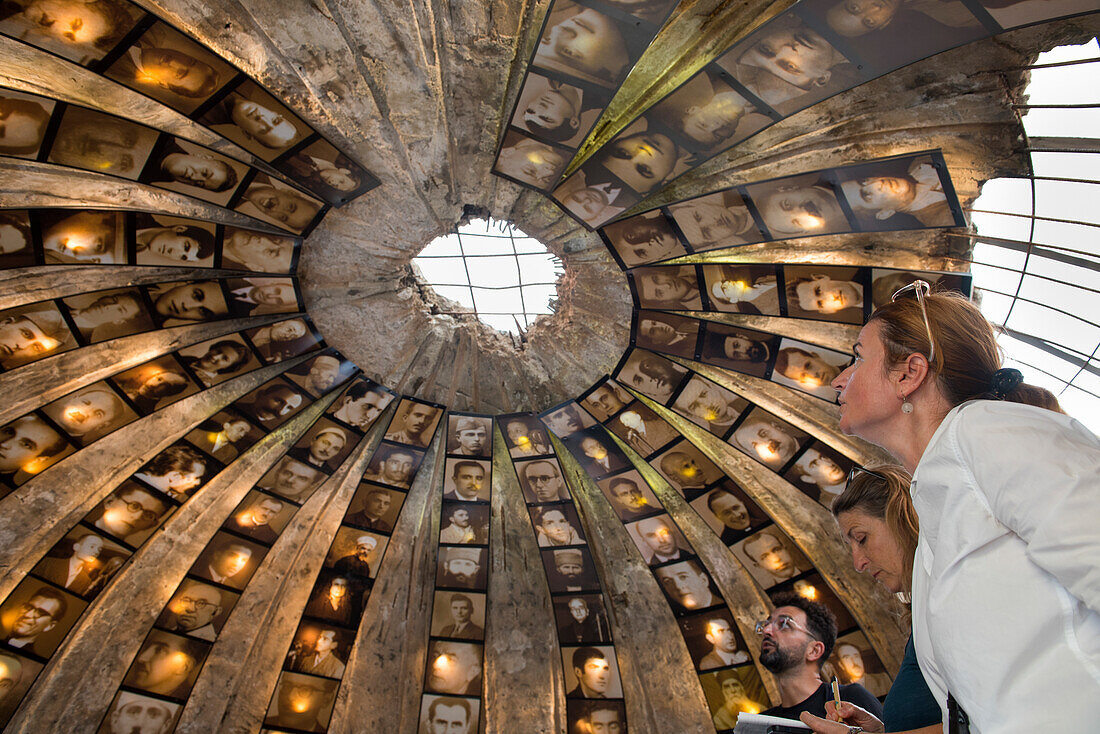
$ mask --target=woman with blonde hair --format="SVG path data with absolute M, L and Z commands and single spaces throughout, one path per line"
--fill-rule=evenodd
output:
M 921 523 L 912 579 L 913 636 L 919 665 L 949 727 L 967 719 L 974 734 L 1030 734 L 1040 731 L 1090 732 L 1100 720 L 1100 529 L 1100 440 L 1081 424 L 1056 410 L 1057 401 L 1048 391 L 1023 383 L 1020 371 L 1004 367 L 993 329 L 975 305 L 959 294 L 934 293 L 920 279 L 894 293 L 893 301 L 874 311 L 854 345 L 855 361 L 833 381 L 840 406 L 840 428 L 887 449 L 913 476 L 911 495 Z

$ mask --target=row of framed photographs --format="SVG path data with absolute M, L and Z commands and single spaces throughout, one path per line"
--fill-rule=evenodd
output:
M 885 158 L 736 186 L 671 204 L 606 225 L 598 231 L 621 267 L 627 269 L 693 253 L 776 240 L 842 233 L 910 230 L 967 225 L 940 150 Z
M 0 312 L 0 367 L 8 371 L 44 358 L 82 347 L 153 330 L 223 320 L 227 318 L 297 313 L 302 310 L 297 279 L 292 277 L 250 277 L 216 280 L 170 281 L 144 286 L 134 286 L 95 291 L 10 308 Z M 266 363 L 273 363 L 300 353 L 322 340 L 310 320 L 303 316 L 252 328 L 247 336 Z M 207 372 L 216 372 L 225 365 L 211 363 L 202 368 Z
M 713 156 L 745 140 L 777 121 L 827 98 L 916 61 L 1011 28 L 1096 11 L 1086 0 L 1064 0 L 1052 4 L 1033 0 L 945 0 L 925 5 L 857 6 L 838 0 L 803 0 L 758 28 L 635 120 L 553 190 L 551 197 L 563 210 L 589 228 L 601 226 Z M 806 228 L 776 213 L 773 227 L 764 208 L 760 208 L 773 235 L 795 236 Z M 853 205 L 871 204 L 885 192 L 876 191 L 865 201 L 852 197 Z M 744 222 L 745 229 L 737 234 L 752 234 L 750 223 Z
M 135 710 L 157 712 L 165 733 L 171 731 L 198 677 L 207 656 L 240 597 L 270 549 L 300 508 L 352 451 L 363 435 L 362 429 L 340 424 L 330 416 L 337 410 L 335 404 L 300 434 L 298 440 L 250 489 L 203 550 L 162 611 L 130 667 L 100 729 L 110 733 Z M 337 630 L 314 630 L 309 643 L 330 653 L 327 666 L 342 665 L 348 650 L 338 651 Z M 301 365 L 305 368 L 315 366 L 327 353 Z M 297 370 L 308 376 L 316 373 L 313 369 Z M 375 384 L 360 377 L 354 383 Z M 204 434 L 203 425 L 191 433 Z M 220 413 L 213 418 L 214 423 L 224 415 Z M 352 386 L 343 390 L 346 397 Z M 338 384 L 347 382 L 348 374 Z
M 113 81 L 149 97 L 205 125 L 277 169 L 301 187 L 331 205 L 339 206 L 378 186 L 378 181 L 368 170 L 335 147 L 256 82 L 182 32 L 126 0 L 13 0 L 0 9 L 0 33 L 87 67 Z M 37 113 L 12 108 L 25 114 L 21 139 L 26 140 Z
M 339 686 L 376 578 L 409 489 L 418 472 L 426 449 L 443 417 L 444 407 L 403 396 L 383 434 L 388 437 L 378 445 L 344 514 L 316 578 L 290 646 L 264 721 L 264 727 L 291 732 L 324 732 L 329 725 Z M 333 417 L 347 412 L 352 400 L 364 392 L 353 385 L 332 405 Z
M 243 270 L 269 274 L 291 274 L 296 270 L 302 239 L 198 220 L 155 213 L 128 213 L 104 210 L 40 209 L 22 210 L 0 210 L 0 268 L 19 268 L 44 265 L 89 264 L 111 265 L 170 266 Z
M 253 345 L 258 331 L 269 327 L 262 326 L 190 345 L 76 390 L 6 424 L 0 431 L 5 438 L 0 465 L 0 493 L 6 494 L 69 455 L 132 422 L 205 389 L 258 368 L 273 361 Z M 248 413 L 262 424 L 272 422 L 290 408 L 299 408 L 302 403 L 347 377 L 356 367 L 333 353 L 326 353 L 295 369 L 291 382 L 267 387 L 249 402 Z M 219 438 L 220 461 L 232 460 L 240 451 L 236 442 L 247 439 L 251 432 L 237 425 L 226 438 Z M 296 356 L 320 345 L 320 340 L 301 344 Z
M 608 606 L 600 577 L 587 541 L 587 534 L 553 448 L 544 456 L 532 458 L 512 458 L 537 541 L 554 610 L 564 677 L 569 715 L 575 717 L 570 726 L 578 726 L 577 721 L 602 716 L 626 729 L 624 695 L 616 651 L 607 614 Z M 522 425 L 529 431 L 548 436 L 547 427 L 533 413 L 517 413 L 497 417 L 507 434 L 509 424 Z M 524 445 L 514 437 L 509 446 Z M 604 705 L 598 714 L 596 701 Z
M 305 192 L 277 177 L 202 146 L 132 121 L 90 109 L 10 90 L 0 89 L 0 109 L 12 109 L 19 121 L 34 119 L 33 138 L 28 146 L 0 145 L 0 154 L 30 159 L 118 177 L 200 199 L 216 206 L 229 208 L 266 224 L 304 236 L 319 222 L 329 205 L 321 199 Z
M 676 311 L 708 311 L 777 316 L 862 325 L 876 307 L 889 303 L 894 292 L 920 278 L 927 279 L 940 290 L 955 290 L 969 296 L 973 276 L 965 273 L 934 273 L 850 266 L 799 264 L 709 264 L 705 265 L 660 265 L 640 267 L 626 273 L 636 308 Z
M 107 494 L 75 527 L 65 534 L 46 554 L 0 606 L 0 625 L 3 631 L 1 655 L 9 672 L 16 671 L 14 689 L 0 701 L 0 724 L 8 720 L 46 660 L 51 657 L 91 601 L 100 594 L 123 565 L 183 503 L 188 501 L 228 464 L 219 458 L 218 445 L 232 443 L 238 453 L 252 447 L 270 431 L 249 415 L 252 396 L 282 382 L 278 376 L 204 421 L 182 439 L 168 446 Z M 192 568 L 205 584 L 218 584 L 239 591 L 267 549 L 242 538 L 219 532 Z M 207 614 L 201 612 L 206 597 L 194 596 L 186 604 L 178 599 L 173 619 L 187 618 L 198 640 L 213 640 L 212 620 L 226 604 L 220 595 Z M 165 668 L 150 664 L 160 648 L 147 642 L 126 679 L 144 679 Z M 174 644 L 173 650 L 183 651 L 183 647 Z
M 443 480 L 436 582 L 421 702 L 429 734 L 434 734 L 433 720 L 447 720 L 447 726 L 464 724 L 473 732 L 478 731 L 483 692 L 484 632 L 488 611 L 486 587 L 478 584 L 487 580 L 491 487 L 493 418 L 488 415 L 449 413 L 445 445 L 448 451 Z
M 675 0 L 649 0 L 642 2 L 626 0 L 556 0 L 549 7 L 520 92 L 509 119 L 510 123 L 497 154 L 493 172 L 516 183 L 545 192 L 553 186 L 605 108 L 619 85 L 644 51 L 676 4 Z

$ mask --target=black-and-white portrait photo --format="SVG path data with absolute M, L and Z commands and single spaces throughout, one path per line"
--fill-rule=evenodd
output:
M 730 189 L 695 198 L 682 202 L 668 205 L 668 210 L 694 251 L 698 252 L 758 242 L 762 239 L 760 229 L 737 190 Z
M 488 417 L 457 414 L 451 413 L 448 417 L 447 442 L 447 454 L 475 457 L 489 457 L 492 453 L 492 419 Z
M 227 410 L 218 412 L 202 422 L 194 429 L 185 435 L 186 440 L 224 465 L 228 464 L 265 435 L 263 431 L 239 414 Z
M 711 322 L 705 322 L 699 361 L 757 377 L 763 377 L 767 374 L 769 365 L 778 350 L 780 337 L 771 334 L 750 329 Z
M 228 334 L 221 337 L 180 349 L 178 355 L 185 364 L 208 388 L 233 377 L 257 368 L 261 365 L 250 348 L 238 334 Z
M 447 544 L 465 544 L 488 545 L 489 507 L 484 504 L 445 501 L 442 506 L 441 514 L 439 542 Z
M 424 456 L 424 452 L 412 449 L 406 446 L 388 443 L 382 443 L 371 459 L 363 476 L 364 480 L 402 489 L 408 490 Z
M 753 577 L 763 588 L 767 589 L 812 569 L 812 565 L 801 551 L 796 548 L 790 538 L 775 525 L 771 525 L 762 529 L 731 547 L 738 559 L 742 561 Z
M 930 155 L 873 162 L 858 166 L 847 166 L 836 169 L 841 191 L 855 216 L 859 228 L 864 231 L 900 230 L 959 225 L 952 211 L 953 197 L 949 200 L 944 184 L 947 174 Z
M 9 486 L 19 486 L 32 477 L 75 451 L 75 447 L 57 430 L 36 413 L 30 413 L 0 427 L 0 481 Z
M 250 79 L 246 79 L 200 117 L 199 121 L 264 160 L 269 162 L 311 133 L 310 128 L 288 109 Z
M 353 374 L 358 370 L 355 364 L 336 353 L 330 352 L 320 354 L 289 370 L 286 374 L 292 381 L 308 390 L 314 397 L 319 397 L 338 385 L 342 384 Z M 344 423 L 357 427 L 354 423 L 345 420 Z
M 221 468 L 212 459 L 188 443 L 178 442 L 161 451 L 132 476 L 136 479 L 164 493 L 177 502 L 184 502 Z
M 270 429 L 283 424 L 311 402 L 302 389 L 275 378 L 236 402 L 238 408 L 258 420 L 263 428 Z
M 0 311 L 0 365 L 5 369 L 12 369 L 48 356 L 65 352 L 76 347 L 76 341 L 55 301 L 46 301 Z
M 774 265 L 724 265 L 706 265 L 702 266 L 704 285 L 713 310 L 723 312 L 774 315 L 780 315 L 778 268 Z
M 486 598 L 482 593 L 437 591 L 434 596 L 431 631 L 431 636 L 458 639 L 480 640 L 484 638 Z
M 604 600 L 602 594 L 573 594 L 553 598 L 555 618 L 557 624 L 559 640 L 562 645 L 583 644 L 595 644 L 611 642 L 612 637 Z
M 663 213 L 659 209 L 609 224 L 602 228 L 601 232 L 627 269 L 687 254 L 687 250 Z
M 266 326 L 246 330 L 247 335 L 256 349 L 267 363 L 277 363 L 304 353 L 320 343 L 320 338 L 304 318 L 293 318 Z
M 443 694 L 480 696 L 482 692 L 483 645 L 475 642 L 462 642 L 451 640 L 431 640 L 429 647 L 427 668 L 425 678 L 425 691 Z
M 0 650 L 0 726 L 5 725 L 17 708 L 44 665 L 32 659 L 9 650 Z
M 344 424 L 361 431 L 367 431 L 379 416 L 394 399 L 394 395 L 383 387 L 364 377 L 355 380 L 331 406 L 327 414 Z
M 746 536 L 752 530 L 760 527 L 770 521 L 768 517 L 733 480 L 726 478 L 716 487 L 692 501 L 691 505 L 707 524 L 727 546 Z
M 119 691 L 116 696 L 96 734 L 170 734 L 176 722 L 183 705 L 129 691 Z
M 304 611 L 304 615 L 351 629 L 358 627 L 365 599 L 369 593 L 369 577 L 350 577 L 334 570 L 325 568 L 320 572 Z
M 865 287 L 864 282 L 870 273 L 864 268 L 808 265 L 786 265 L 783 271 L 784 285 L 787 300 L 787 315 L 793 317 L 856 324 L 862 324 L 864 320 Z
M 558 0 L 548 14 L 533 61 L 533 66 L 573 77 L 579 80 L 613 89 L 626 75 L 639 54 L 632 44 L 628 46 L 628 38 L 634 31 L 629 26 L 595 10 L 567 0 Z
M 674 489 L 683 494 L 696 490 L 704 489 L 725 475 L 699 448 L 684 440 L 654 459 L 650 463 L 667 479 Z
M 632 388 L 661 403 L 666 403 L 688 372 L 687 368 L 678 365 L 664 357 L 641 350 L 632 350 L 630 355 L 617 372 L 616 378 L 619 382 Z
M 422 696 L 418 734 L 475 734 L 478 730 L 480 700 L 476 698 L 464 698 L 427 694 Z
M 600 477 L 627 468 L 630 464 L 626 457 L 602 428 L 596 426 L 575 433 L 564 441 L 566 446 L 588 474 L 593 477 Z
M 625 706 L 624 702 L 620 700 L 598 700 L 568 699 L 567 703 L 567 718 L 569 734 L 587 734 L 591 732 L 606 732 L 610 734 L 627 734 L 627 728 Z
M 785 475 L 788 480 L 803 492 L 829 509 L 833 502 L 844 490 L 849 472 L 854 463 L 841 453 L 819 441 L 815 441 L 805 449 Z
M 226 589 L 220 588 L 194 578 L 187 577 L 182 582 L 155 623 L 159 628 L 212 642 L 216 639 L 240 595 Z
M 352 631 L 305 620 L 299 625 L 283 668 L 303 673 L 337 679 L 342 679 L 347 661 L 355 636 Z
M 728 442 L 751 458 L 756 460 L 776 472 L 788 463 L 802 446 L 810 439 L 807 434 L 756 406 L 729 437 Z
M 585 411 L 575 402 L 575 401 L 571 401 L 540 415 L 544 424 L 549 430 L 560 438 L 565 438 L 576 432 L 594 425 L 596 420 Z
M 343 521 L 346 524 L 383 533 L 391 533 L 404 500 L 404 493 L 372 484 L 364 483 L 359 485 Z
M 537 542 L 540 547 L 570 546 L 586 544 L 585 535 L 575 508 L 571 503 L 558 503 L 560 504 L 534 506 L 528 508 L 531 517 L 532 525 L 536 532 Z
M 454 589 L 485 590 L 487 581 L 488 552 L 486 548 L 473 547 L 442 547 L 439 551 L 436 580 L 436 587 L 443 589 Z
M 528 74 L 515 109 L 511 124 L 539 140 L 558 144 L 575 149 L 599 116 L 607 102 L 606 94 L 589 87 L 564 82 L 532 71 Z
M 262 476 L 256 486 L 296 503 L 300 504 L 306 501 L 328 476 L 317 469 L 306 465 L 289 457 L 285 456 Z
M 377 183 L 368 172 L 322 138 L 286 158 L 276 162 L 276 166 L 294 180 L 330 204 L 339 206 L 363 193 Z
M 11 0 L 0 9 L 0 32 L 56 54 L 82 65 L 89 65 L 103 57 L 116 46 L 144 15 L 140 8 L 122 0 Z
M 72 319 L 84 340 L 91 344 L 154 329 L 155 324 L 140 291 L 134 287 L 80 294 L 62 299 Z
M 32 577 L 26 577 L 0 605 L 0 642 L 17 651 L 42 658 L 50 657 L 88 604 L 69 592 Z
M 59 209 L 38 211 L 37 216 L 42 232 L 42 247 L 46 264 L 125 264 L 126 259 L 123 215 L 117 212 L 94 210 L 82 210 L 76 211 Z
M 634 290 L 638 304 L 642 308 L 665 310 L 702 310 L 702 304 L 699 291 L 699 284 L 695 267 L 691 265 L 683 266 L 649 266 L 632 270 Z
M 25 267 L 35 265 L 36 259 L 34 241 L 32 234 L 29 212 L 25 210 L 7 210 L 0 212 L 0 269 Z M 0 96 L 0 110 L 3 109 L 3 98 Z
M 297 506 L 277 497 L 253 489 L 244 498 L 223 525 L 226 529 L 249 537 L 266 545 L 273 544 L 297 510 Z
M 76 443 L 81 446 L 86 446 L 122 426 L 136 420 L 138 416 L 113 388 L 101 381 L 80 389 L 43 407 L 42 411 Z
M 258 543 L 219 531 L 195 561 L 190 573 L 210 581 L 239 590 L 245 587 L 268 552 L 268 548 Z
M 97 529 L 133 547 L 140 546 L 176 507 L 165 495 L 140 483 L 127 479 L 107 495 L 85 519 Z
M 546 458 L 514 463 L 516 470 L 525 499 L 528 504 L 537 504 L 569 500 L 571 496 L 562 474 L 560 466 L 555 458 Z
M 622 439 L 644 458 L 648 458 L 680 435 L 677 430 L 640 401 L 635 400 L 606 424 L 607 428 Z
M 216 246 L 216 227 L 214 223 L 150 213 L 135 214 L 136 264 L 143 265 L 170 266 L 213 267 Z
M 718 436 L 723 436 L 749 405 L 746 399 L 700 375 L 694 374 L 681 390 L 671 406 L 673 410 L 701 427 Z
M 968 297 L 971 293 L 972 276 L 967 273 L 947 273 L 922 271 L 889 270 L 874 268 L 871 272 L 872 309 L 890 303 L 895 292 L 919 279 L 928 282 L 935 292 L 948 291 L 956 291 Z
M 325 560 L 325 566 L 332 568 L 338 573 L 352 580 L 353 585 L 368 586 L 371 579 L 376 577 L 380 563 L 388 544 L 388 536 L 341 525 L 333 540 Z
M 303 234 L 316 221 L 324 206 L 324 202 L 291 186 L 276 178 L 263 174 L 258 174 L 252 180 L 234 208 L 237 211 L 296 234 Z
M 0 143 L 0 154 L 33 160 L 37 157 L 47 126 L 56 103 L 52 100 L 11 90 L 0 90 L 0 117 L 5 123 L 4 135 Z M 0 20 L 0 30 L 5 24 Z
M 600 699 L 608 698 L 613 699 L 622 698 L 622 689 L 614 647 L 610 645 L 561 648 L 567 698 Z
M 385 435 L 387 440 L 422 448 L 426 448 L 430 442 L 443 412 L 442 408 L 404 398 L 399 404 Z
M 640 310 L 637 315 L 634 337 L 637 346 L 654 351 L 670 354 L 690 359 L 694 358 L 701 321 L 684 316 L 652 311 Z
M 679 619 L 681 630 L 697 669 L 703 671 L 751 662 L 752 659 L 730 611 L 720 607 L 706 613 Z
M 542 191 L 548 190 L 557 180 L 572 156 L 572 151 L 538 140 L 532 139 L 513 130 L 507 133 L 493 169 L 494 172 Z
M 599 486 L 622 521 L 627 522 L 651 515 L 663 511 L 663 506 L 653 493 L 649 486 L 636 469 L 622 474 L 598 481 Z
M 130 551 L 103 535 L 83 525 L 78 525 L 61 539 L 33 569 L 34 573 L 64 589 L 88 599 L 92 598 L 102 590 L 130 555 Z
M 499 422 L 512 458 L 549 455 L 553 452 L 546 430 L 535 416 L 517 414 L 500 417 Z
M 629 534 L 647 564 L 653 566 L 685 560 L 695 555 L 683 534 L 669 515 L 656 515 L 626 525 Z
M 541 551 L 543 563 L 551 592 L 556 593 L 591 591 L 599 591 L 600 587 L 598 578 L 595 571 L 593 559 L 587 548 L 565 548 L 563 549 L 545 549 Z
M 852 231 L 853 227 L 846 217 L 838 199 L 839 193 L 824 173 L 810 173 L 745 185 L 746 189 L 773 240 L 797 237 L 804 237 Z
M 837 393 L 831 386 L 832 382 L 852 360 L 852 355 L 787 338 L 783 338 L 780 344 L 771 376 L 773 382 L 791 387 L 831 402 L 835 402 Z
M 152 284 L 146 288 L 153 305 L 154 317 L 162 328 L 180 325 L 184 325 L 221 319 L 229 315 L 229 310 L 220 280 L 202 280 Z
M 884 691 L 888 692 L 892 683 L 891 676 L 863 633 L 854 632 L 838 638 L 828 662 L 833 668 L 842 684 L 859 684 L 877 696 L 884 695 Z
M 699 678 L 710 709 L 714 726 L 720 731 L 731 730 L 735 727 L 738 716 L 741 712 L 757 713 L 765 707 L 769 697 L 754 666 L 743 666 L 735 669 L 702 674 Z
M 633 400 L 633 396 L 625 389 L 614 381 L 607 379 L 598 385 L 582 399 L 582 403 L 586 410 L 592 414 L 598 422 L 604 422 L 617 413 Z
M 291 237 L 274 235 L 226 225 L 224 229 L 221 258 L 221 267 L 267 273 L 290 273 L 296 250 L 301 241 Z
M 326 419 L 321 418 L 301 437 L 289 451 L 288 455 L 306 465 L 330 473 L 340 465 L 356 445 L 358 436 Z
M 280 676 L 275 693 L 264 720 L 265 726 L 290 728 L 297 731 L 314 732 L 326 731 L 340 681 L 327 678 L 284 671 Z
M 201 199 L 219 206 L 226 206 L 250 169 L 246 165 L 196 144 L 177 138 L 165 137 L 157 146 L 141 174 L 139 180 L 150 185 Z
M 673 609 L 677 614 L 706 609 L 722 604 L 723 600 L 706 571 L 697 559 L 690 559 L 658 567 L 653 572 L 660 586 L 668 598 Z
M 210 647 L 206 642 L 156 629 L 151 631 L 139 651 L 123 681 L 123 685 L 139 689 L 144 692 L 177 700 L 186 700 L 197 678 Z

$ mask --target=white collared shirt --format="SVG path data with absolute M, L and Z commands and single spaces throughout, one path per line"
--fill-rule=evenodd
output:
M 921 525 L 913 572 L 912 614 L 915 646 L 922 673 L 945 715 L 949 690 L 968 714 L 974 734 L 1024 734 L 1096 731 L 1100 714 L 1100 440 L 1079 423 L 1053 411 L 1012 403 L 984 400 L 964 404 L 949 412 L 929 443 L 913 475 L 912 494 Z

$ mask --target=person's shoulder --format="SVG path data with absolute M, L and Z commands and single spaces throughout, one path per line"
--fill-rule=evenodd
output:
M 1008 443 L 1019 441 L 1035 446 L 1041 439 L 1042 435 L 1063 435 L 1078 434 L 1090 443 L 1100 444 L 1097 438 L 1089 429 L 1072 417 L 1052 410 L 1031 405 L 1000 400 L 975 400 L 957 407 L 948 415 L 953 433 L 963 442 L 994 441 Z
M 881 719 L 882 715 L 882 703 L 870 691 L 860 684 L 854 683 L 840 686 L 842 700 L 851 702 L 872 713 L 877 717 Z

